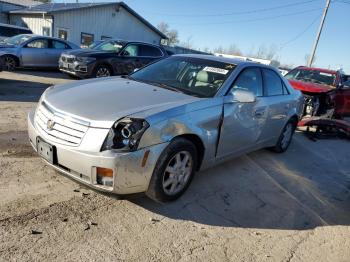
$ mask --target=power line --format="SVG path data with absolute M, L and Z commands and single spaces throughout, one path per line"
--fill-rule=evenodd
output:
M 312 9 L 306 10 L 305 11 L 289 13 L 281 15 L 275 16 L 271 16 L 253 19 L 249 19 L 232 21 L 215 22 L 195 23 L 170 23 L 169 21 L 169 24 L 174 25 L 197 26 L 216 25 L 223 24 L 244 23 L 249 22 L 261 21 L 275 19 L 283 17 L 286 17 L 298 15 L 312 12 L 321 10 L 323 8 L 316 8 Z
M 286 46 L 291 43 L 295 41 L 303 35 L 317 22 L 320 17 L 321 16 L 317 16 L 306 28 L 294 37 L 292 38 L 288 41 L 280 45 L 280 51 Z
M 274 10 L 278 9 L 282 9 L 286 8 L 300 5 L 304 5 L 312 2 L 319 1 L 317 0 L 309 0 L 307 1 L 302 1 L 300 2 L 283 5 L 267 8 L 258 9 L 246 11 L 232 12 L 228 13 L 214 14 L 170 14 L 158 13 L 154 13 L 152 14 L 159 15 L 169 16 L 178 17 L 206 17 L 223 16 L 240 15 L 245 14 L 249 14 L 261 12 L 265 12 Z
M 333 1 L 331 2 L 338 3 L 350 4 L 350 2 L 349 1 L 341 0 L 335 0 L 337 1 Z

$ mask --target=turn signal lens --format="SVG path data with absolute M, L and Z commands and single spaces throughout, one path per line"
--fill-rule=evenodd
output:
M 97 167 L 96 168 L 97 178 L 96 176 L 97 184 L 98 184 L 110 187 L 113 187 L 113 171 L 112 169 Z
M 113 171 L 112 169 L 97 167 L 97 175 L 104 177 L 113 177 Z

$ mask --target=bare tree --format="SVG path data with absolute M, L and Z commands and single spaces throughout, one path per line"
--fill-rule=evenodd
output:
M 185 48 L 191 49 L 195 48 L 193 46 L 192 40 L 192 36 L 190 36 L 186 39 L 187 40 L 183 42 L 182 41 L 180 45 Z
M 173 45 L 179 43 L 178 32 L 178 31 L 173 29 L 171 30 L 168 24 L 164 22 L 161 22 L 157 27 L 162 33 L 168 37 L 168 39 L 163 42 L 168 45 Z

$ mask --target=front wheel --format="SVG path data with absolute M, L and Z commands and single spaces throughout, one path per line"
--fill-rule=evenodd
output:
M 161 202 L 173 201 L 180 197 L 186 190 L 190 184 L 195 172 L 197 164 L 197 150 L 193 143 L 183 138 L 178 138 L 171 142 L 161 155 L 156 164 L 146 195 L 154 200 Z
M 98 65 L 94 71 L 94 77 L 97 78 L 108 77 L 112 75 L 112 72 L 109 66 L 105 65 Z
M 17 65 L 16 59 L 14 57 L 6 55 L 6 56 L 3 57 L 4 65 L 4 69 L 8 71 L 14 71 Z
M 281 153 L 285 152 L 288 148 L 291 142 L 298 122 L 293 119 L 290 119 L 284 127 L 275 146 L 271 148 L 274 152 Z

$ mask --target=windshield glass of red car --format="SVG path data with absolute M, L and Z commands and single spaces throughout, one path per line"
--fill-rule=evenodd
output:
M 303 69 L 295 69 L 288 73 L 285 77 L 290 80 L 298 80 L 306 82 L 310 82 L 323 85 L 334 86 L 336 77 L 336 75 L 331 73 L 322 72 L 317 70 Z

